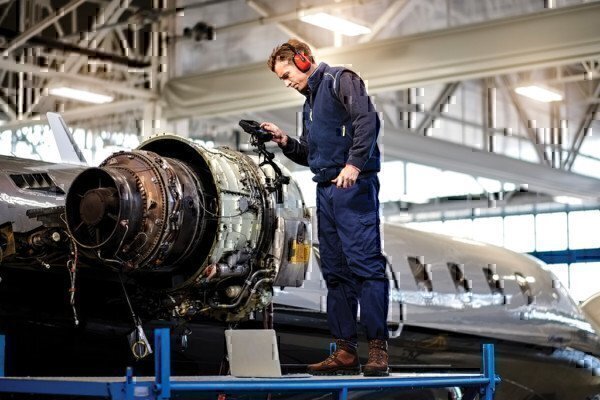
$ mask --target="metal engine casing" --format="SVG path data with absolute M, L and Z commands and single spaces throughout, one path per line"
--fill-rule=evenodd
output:
M 259 159 L 227 148 L 207 149 L 175 135 L 161 134 L 150 138 L 133 151 L 116 153 L 105 160 L 99 167 L 86 170 L 75 179 L 67 196 L 67 222 L 71 235 L 87 256 L 111 264 L 136 282 L 141 287 L 162 294 L 164 307 L 172 315 L 191 318 L 198 314 L 233 322 L 245 318 L 253 311 L 264 307 L 271 301 L 273 285 L 298 287 L 303 283 L 307 267 L 310 232 L 310 221 L 298 184 L 294 180 L 279 186 L 275 170 L 268 164 L 261 165 Z M 278 164 L 283 174 L 290 177 L 289 171 Z

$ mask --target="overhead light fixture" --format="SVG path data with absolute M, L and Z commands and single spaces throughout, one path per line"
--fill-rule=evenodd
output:
M 429 203 L 430 199 L 430 198 L 424 195 L 418 194 L 403 194 L 399 196 L 399 200 L 403 202 L 411 203 L 416 204 L 425 204 Z
M 355 36 L 367 34 L 371 32 L 369 28 L 355 23 L 342 18 L 331 15 L 323 12 L 305 15 L 300 16 L 300 20 L 304 22 L 348 36 Z
M 566 196 L 562 195 L 560 196 L 554 196 L 554 201 L 560 203 L 570 205 L 579 205 L 583 204 L 583 200 L 581 198 L 570 196 Z
M 559 92 L 538 86 L 534 85 L 518 87 L 514 91 L 519 94 L 541 102 L 551 102 L 560 101 L 564 98 Z
M 92 103 L 97 104 L 102 104 L 112 102 L 114 99 L 114 97 L 93 92 L 85 90 L 66 87 L 56 87 L 48 89 L 49 94 L 56 96 L 68 98 L 80 101 Z

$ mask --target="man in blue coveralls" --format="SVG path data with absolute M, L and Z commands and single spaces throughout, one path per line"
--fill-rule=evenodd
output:
M 369 359 L 363 370 L 365 376 L 388 376 L 387 340 L 388 336 L 387 323 L 389 283 L 385 274 L 385 260 L 381 250 L 378 191 L 379 187 L 380 153 L 376 142 L 381 122 L 366 92 L 364 83 L 354 72 L 342 67 L 332 67 L 322 62 L 317 65 L 307 44 L 292 39 L 274 49 L 268 61 L 268 66 L 286 86 L 295 89 L 306 97 L 303 109 L 303 133 L 298 140 L 291 138 L 273 123 L 265 122 L 260 126 L 271 133 L 285 155 L 298 164 L 309 166 L 317 183 L 317 212 L 322 274 L 328 287 L 327 302 L 328 325 L 337 343 L 336 351 L 324 361 L 308 366 L 308 372 L 317 375 L 360 374 L 361 368 L 357 352 L 357 313 L 359 299 L 361 306 L 361 324 L 365 327 L 369 346 Z

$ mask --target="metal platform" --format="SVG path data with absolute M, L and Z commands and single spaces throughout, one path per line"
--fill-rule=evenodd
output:
M 0 377 L 0 393 L 24 393 L 89 396 L 103 397 L 115 400 L 158 400 L 169 399 L 174 392 L 188 392 L 188 398 L 193 392 L 226 394 L 235 393 L 258 393 L 291 392 L 337 392 L 340 400 L 347 400 L 349 390 L 395 390 L 425 388 L 441 388 L 450 387 L 475 388 L 471 400 L 478 394 L 480 399 L 490 400 L 494 399 L 495 387 L 501 380 L 495 373 L 494 348 L 491 344 L 483 345 L 482 356 L 482 365 L 480 373 L 462 373 L 458 374 L 438 373 L 404 373 L 392 374 L 388 377 L 368 378 L 361 376 L 309 377 L 291 375 L 280 378 L 237 378 L 229 376 L 209 376 L 173 377 L 170 373 L 170 342 L 169 329 L 156 329 L 155 334 L 155 377 L 134 377 L 132 368 L 128 368 L 125 377 L 45 377 L 41 378 L 25 377 Z

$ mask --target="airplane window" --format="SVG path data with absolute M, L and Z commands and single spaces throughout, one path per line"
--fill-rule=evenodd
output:
M 525 276 L 520 273 L 515 273 L 514 275 L 517 283 L 523 295 L 527 300 L 527 304 L 529 305 L 533 303 L 535 298 L 534 297 L 529 281 Z
M 413 276 L 418 287 L 421 292 L 429 293 L 433 292 L 432 278 L 431 271 L 431 264 L 424 264 L 424 256 L 412 257 L 407 257 Z
M 499 294 L 504 295 L 504 282 L 496 272 L 496 264 L 491 264 L 487 267 L 483 267 L 483 271 L 486 277 L 487 282 L 492 294 Z
M 455 286 L 456 290 L 462 293 L 468 293 L 472 291 L 472 281 L 466 279 L 464 271 L 464 264 L 459 264 L 448 262 L 447 265 L 451 276 Z

